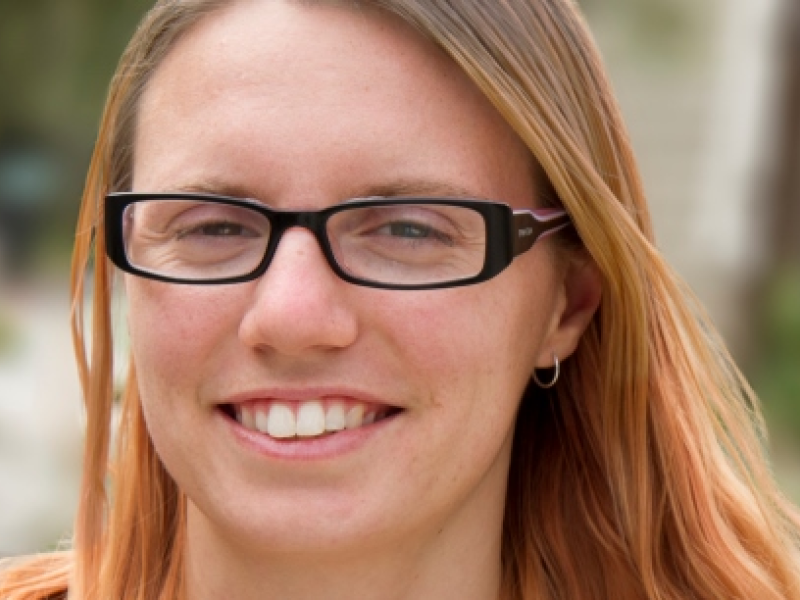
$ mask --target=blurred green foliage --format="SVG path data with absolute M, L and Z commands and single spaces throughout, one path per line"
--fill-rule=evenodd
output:
M 0 357 L 2 357 L 8 353 L 14 346 L 18 337 L 16 328 L 12 320 L 0 309 Z
M 106 87 L 122 49 L 131 35 L 136 22 L 151 4 L 151 0 L 2 0 L 0 27 L 0 71 L 7 93 L 0 94 L 0 121 L 5 127 L 18 128 L 51 138 L 86 141 L 95 128 Z
M 642 58 L 655 63 L 676 58 L 683 59 L 692 59 L 698 50 L 698 45 L 707 33 L 707 19 L 702 15 L 709 15 L 712 7 L 707 3 L 699 3 L 689 0 L 580 0 L 579 3 L 591 21 L 613 21 L 613 28 L 616 34 L 624 38 L 615 40 L 615 44 L 623 47 L 629 51 L 634 51 Z
M 767 417 L 776 433 L 800 440 L 800 266 L 791 265 L 777 271 L 764 291 L 764 305 L 762 351 L 754 371 L 755 386 L 762 397 Z
M 21 273 L 69 254 L 77 208 L 106 90 L 117 61 L 138 20 L 152 4 L 151 0 L 0 0 L 0 80 L 4 89 L 0 96 L 0 217 L 6 226 L 0 233 L 11 250 L 4 269 Z

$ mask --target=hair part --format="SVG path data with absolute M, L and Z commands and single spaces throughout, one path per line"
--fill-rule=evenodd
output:
M 443 48 L 485 94 L 529 148 L 553 193 L 571 215 L 582 244 L 603 275 L 603 297 L 600 308 L 553 391 L 527 390 L 517 420 L 503 535 L 503 595 L 507 600 L 562 600 L 723 598 L 800 599 L 797 515 L 773 482 L 762 447 L 765 434 L 756 399 L 706 317 L 655 248 L 645 197 L 623 123 L 591 38 L 576 8 L 567 0 L 462 0 L 456 8 L 446 0 L 335 1 L 343 6 L 375 6 L 394 14 Z M 0 590 L 11 600 L 41 598 L 67 587 L 80 600 L 123 598 L 172 600 L 181 597 L 186 500 L 157 457 L 142 417 L 133 369 L 123 399 L 113 471 L 108 465 L 113 403 L 110 266 L 101 258 L 94 260 L 91 360 L 86 356 L 82 302 L 92 251 L 104 256 L 101 200 L 106 192 L 130 188 L 137 108 L 151 75 L 178 40 L 199 21 L 233 3 L 225 0 L 160 0 L 144 20 L 124 55 L 113 82 L 83 198 L 73 259 L 73 332 L 88 416 L 82 492 L 72 553 L 40 558 L 12 571 Z M 114 475 L 114 500 L 107 499 L 106 477 Z M 305 6 L 324 0 L 301 0 Z

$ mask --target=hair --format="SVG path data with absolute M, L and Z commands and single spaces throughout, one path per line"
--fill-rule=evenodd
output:
M 703 312 L 655 248 L 647 204 L 625 129 L 591 37 L 574 5 L 567 0 L 352 0 L 345 5 L 373 5 L 396 15 L 439 45 L 473 80 L 522 139 L 573 221 L 584 251 L 595 261 L 603 279 L 602 301 L 574 356 L 563 366 L 561 382 L 551 391 L 527 390 L 518 416 L 509 480 L 502 549 L 504 600 L 584 600 L 757 598 L 761 600 L 800 599 L 799 518 L 775 486 L 764 452 L 765 430 L 756 399 Z M 113 79 L 83 197 L 72 264 L 73 331 L 87 418 L 83 480 L 71 550 L 32 558 L 9 567 L 0 586 L 0 598 L 11 600 L 53 598 L 66 592 L 77 600 L 170 600 L 183 597 L 183 558 L 186 499 L 157 457 L 143 419 L 133 365 L 122 396 L 115 452 L 110 454 L 113 406 L 111 306 L 113 272 L 104 257 L 102 198 L 106 192 L 130 189 L 137 109 L 148 81 L 175 43 L 198 22 L 236 0 L 159 0 L 140 25 Z M 83 299 L 93 269 L 92 340 L 85 339 Z

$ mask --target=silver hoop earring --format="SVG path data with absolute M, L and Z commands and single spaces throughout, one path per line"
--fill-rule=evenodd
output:
M 553 370 L 554 368 L 554 373 L 552 379 L 548 382 L 543 383 L 538 377 L 536 370 L 535 369 L 532 375 L 532 378 L 539 387 L 543 389 L 549 389 L 553 387 L 557 382 L 559 378 L 560 374 L 560 363 L 558 357 L 554 352 L 553 356 L 554 362 Z

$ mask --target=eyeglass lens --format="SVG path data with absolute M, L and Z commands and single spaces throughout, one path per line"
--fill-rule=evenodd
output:
M 480 213 L 467 207 L 435 204 L 400 204 L 391 205 L 357 206 L 331 214 L 326 223 L 325 234 L 336 262 L 342 270 L 357 278 L 378 283 L 402 285 L 416 285 L 472 278 L 481 272 L 486 258 L 486 224 Z M 124 244 L 129 263 L 142 270 L 175 279 L 205 281 L 246 276 L 258 268 L 265 256 L 273 227 L 269 217 L 258 211 L 244 207 L 210 201 L 153 199 L 129 204 L 124 215 Z

